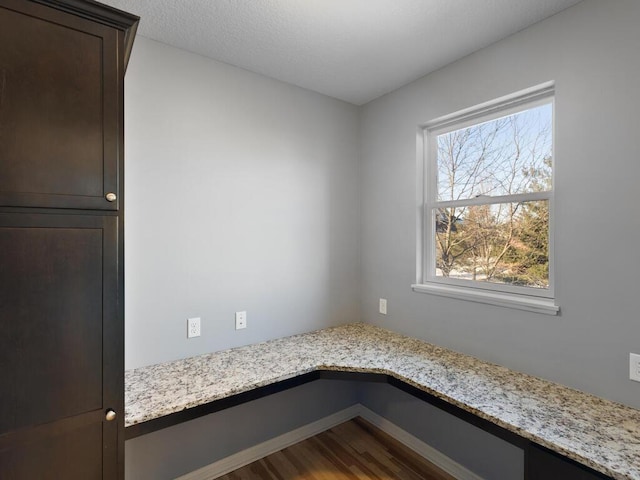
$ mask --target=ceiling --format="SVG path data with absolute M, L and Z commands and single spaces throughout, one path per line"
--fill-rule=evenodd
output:
M 101 0 L 102 2 L 141 16 L 138 34 L 158 41 L 352 103 L 361 105 L 575 4 L 581 0 Z

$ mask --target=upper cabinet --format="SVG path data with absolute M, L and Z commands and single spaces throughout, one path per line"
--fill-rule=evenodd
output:
M 132 25 L 118 25 L 117 14 L 94 2 L 65 1 L 55 2 L 56 9 L 43 5 L 50 2 L 28 2 L 17 0 L 0 0 L 0 206 L 118 210 L 122 187 L 122 80 L 130 46 L 126 41 L 133 38 Z

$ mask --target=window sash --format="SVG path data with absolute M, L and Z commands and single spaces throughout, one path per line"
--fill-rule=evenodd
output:
M 441 124 L 435 121 L 434 126 L 423 126 L 423 135 L 425 162 L 425 201 L 432 203 L 438 202 L 438 175 L 437 154 L 438 136 L 475 125 L 487 122 L 547 104 L 552 104 L 552 131 L 554 131 L 555 118 L 555 101 L 550 92 L 545 89 L 542 98 L 538 96 L 531 103 L 516 102 L 516 106 L 502 110 L 497 107 L 489 109 L 490 113 L 483 115 L 456 115 L 453 119 Z M 553 160 L 555 164 L 555 138 L 552 138 Z M 555 166 L 552 170 L 552 185 L 550 191 L 553 191 Z M 473 199 L 467 198 L 459 201 L 468 201 Z M 456 119 L 462 119 L 459 124 Z
M 554 298 L 554 277 L 553 273 L 554 264 L 552 260 L 554 255 L 553 234 L 553 200 L 549 192 L 543 192 L 548 194 L 548 198 L 538 198 L 534 200 L 545 200 L 549 202 L 549 228 L 548 233 L 549 267 L 549 288 L 538 288 L 470 280 L 439 276 L 436 275 L 436 246 L 435 235 L 436 213 L 443 205 L 437 204 L 429 206 L 425 204 L 423 223 L 427 237 L 425 241 L 428 248 L 424 257 L 425 264 L 423 268 L 425 273 L 424 278 L 427 282 L 452 285 L 462 287 L 517 294 L 545 298 Z M 485 205 L 512 202 L 486 202 L 484 203 L 474 203 L 474 205 Z M 517 203 L 521 200 L 513 200 Z M 456 205 L 463 207 L 468 205 Z M 508 198 L 518 197 L 517 195 Z

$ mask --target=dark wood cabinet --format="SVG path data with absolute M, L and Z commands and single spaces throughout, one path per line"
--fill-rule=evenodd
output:
M 0 314 L 2 325 L 2 347 L 0 351 L 0 383 L 2 387 L 0 417 L 0 479 L 55 478 L 102 479 L 103 447 L 105 465 L 117 466 L 117 422 L 105 421 L 106 409 L 122 412 L 121 386 L 123 365 L 120 360 L 123 341 L 118 312 L 118 219 L 114 216 L 0 214 Z M 40 472 L 56 472 L 45 476 Z
M 122 91 L 123 32 L 111 26 L 36 3 L 23 0 L 1 0 L 0 5 L 0 160 L 0 206 L 16 206 L 118 210 L 118 189 L 120 184 Z M 116 193 L 116 201 L 109 201 L 105 198 L 108 193 Z
M 0 0 L 0 441 L 0 479 L 112 480 L 123 479 L 124 421 L 123 183 L 123 74 L 138 18 L 91 1 L 71 0 Z M 116 197 L 112 202 L 106 198 L 108 192 Z

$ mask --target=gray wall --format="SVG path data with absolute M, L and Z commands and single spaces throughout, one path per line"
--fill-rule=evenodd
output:
M 125 116 L 126 150 L 126 274 L 126 368 L 133 368 L 359 320 L 359 272 L 358 111 L 354 106 L 140 37 L 136 39 L 126 78 Z M 329 391 L 319 382 L 126 442 L 126 475 L 129 480 L 173 478 L 354 404 L 354 392 L 344 382 Z M 186 339 L 186 318 L 202 317 L 202 337 Z M 248 329 L 234 330 L 234 312 L 248 311 Z
M 140 37 L 135 44 L 125 83 L 126 184 L 126 368 L 132 368 L 359 320 L 358 189 L 358 110 L 351 105 Z M 202 337 L 186 340 L 186 318 L 202 317 Z M 234 330 L 234 312 L 248 311 L 248 329 Z
M 637 184 L 640 174 L 638 120 L 640 73 L 640 2 L 633 0 L 588 0 L 364 106 L 361 113 L 362 265 L 362 310 L 364 320 L 522 371 L 527 372 L 640 408 L 640 383 L 629 381 L 628 353 L 640 351 L 640 325 L 638 307 L 640 256 L 639 190 Z M 416 127 L 430 120 L 550 80 L 556 81 L 556 245 L 557 299 L 563 314 L 555 317 L 412 292 L 410 286 L 416 279 Z M 388 298 L 388 316 L 377 314 L 378 297 Z
M 347 408 L 357 403 L 357 385 L 351 382 L 336 380 L 320 380 L 256 400 L 127 441 L 125 452 L 125 476 L 127 480 L 168 480 L 190 472 L 233 454 Z

